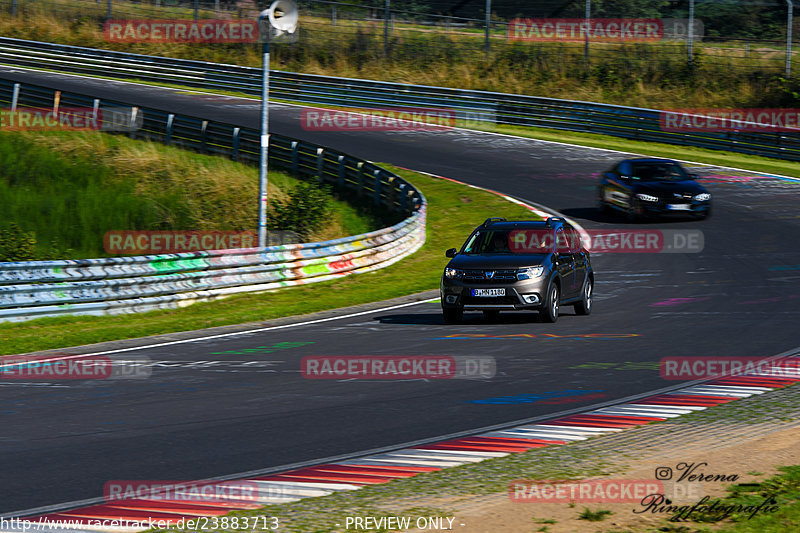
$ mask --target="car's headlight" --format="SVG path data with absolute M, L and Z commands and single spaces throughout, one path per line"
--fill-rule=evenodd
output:
M 447 267 L 446 267 L 444 272 L 445 276 L 449 279 L 459 279 L 463 277 L 465 271 Z
M 533 266 L 535 267 L 530 267 L 519 269 L 517 273 L 517 279 L 520 280 L 535 279 L 541 277 L 544 273 L 545 269 L 544 266 Z
M 694 199 L 697 201 L 707 201 L 711 199 L 711 194 L 709 193 L 702 193 L 695 196 L 694 195 Z
M 657 196 L 646 194 L 640 193 L 635 195 L 639 200 L 650 202 L 654 202 L 658 201 L 658 200 Z

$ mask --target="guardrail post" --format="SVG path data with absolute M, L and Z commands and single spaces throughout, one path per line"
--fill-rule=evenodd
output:
M 102 116 L 99 116 L 100 99 L 93 99 L 93 104 L 92 115 L 94 118 L 94 122 L 98 123 L 98 127 L 102 130 L 104 121 Z M 99 123 L 97 122 L 99 117 Z
M 239 158 L 240 136 L 240 128 L 236 126 L 233 130 L 233 141 L 232 156 L 232 160 L 238 162 Z
M 400 208 L 403 213 L 407 212 L 407 205 L 408 195 L 407 186 L 405 183 L 401 183 L 399 187 L 400 195 Z
M 167 118 L 166 129 L 166 134 L 165 145 L 171 145 L 171 140 L 173 124 L 175 115 L 170 113 Z
M 364 161 L 359 161 L 357 164 L 358 173 L 357 184 L 357 195 L 360 199 L 363 195 L 364 183 Z
M 389 210 L 394 210 L 394 199 L 396 190 L 394 182 L 395 178 L 391 176 L 388 180 L 387 202 Z
M 316 168 L 318 182 L 321 186 L 324 182 L 324 176 L 323 172 L 324 162 L 324 148 L 320 147 L 317 150 L 317 170 Z
M 201 148 L 203 152 L 207 152 L 207 131 L 208 121 L 204 119 L 201 124 Z
M 135 126 L 139 108 L 133 105 L 131 108 L 130 120 L 129 131 L 129 136 L 134 139 L 135 136 L 136 128 Z
M 13 86 L 12 98 L 11 105 L 11 111 L 16 111 L 17 106 L 18 102 L 20 89 L 20 84 L 16 82 Z
M 345 181 L 345 170 L 346 172 L 345 163 L 345 155 L 339 155 L 337 159 L 338 159 L 338 179 L 337 186 L 339 189 L 343 189 Z
M 380 170 L 376 169 L 373 173 L 374 177 L 374 202 L 376 206 L 380 206 L 381 194 L 381 187 Z
M 298 174 L 298 151 L 299 141 L 291 141 L 291 169 L 293 174 Z

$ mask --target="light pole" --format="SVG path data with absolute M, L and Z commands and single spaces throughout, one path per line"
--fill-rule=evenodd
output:
M 297 26 L 298 13 L 296 4 L 291 0 L 275 0 L 269 8 L 261 12 L 258 18 L 259 35 L 262 42 L 262 88 L 260 144 L 259 173 L 258 245 L 261 249 L 267 246 L 267 205 L 269 130 L 269 65 L 270 57 L 269 47 L 270 41 L 276 40 L 285 35 L 293 36 Z

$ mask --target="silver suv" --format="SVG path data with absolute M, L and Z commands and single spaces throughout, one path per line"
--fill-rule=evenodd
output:
M 441 279 L 440 294 L 444 318 L 447 323 L 459 323 L 465 310 L 480 310 L 488 320 L 496 320 L 500 311 L 537 310 L 543 322 L 556 322 L 561 305 L 573 305 L 577 315 L 587 315 L 591 313 L 594 278 L 589 252 L 582 246 L 580 235 L 576 229 L 560 217 L 551 217 L 544 221 L 507 221 L 501 218 L 490 218 L 473 231 L 460 251 L 454 248 L 447 250 L 446 256 L 451 259 L 445 268 Z

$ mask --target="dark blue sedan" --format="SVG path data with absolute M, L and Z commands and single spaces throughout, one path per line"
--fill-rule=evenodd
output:
M 648 158 L 639 158 L 620 161 L 603 174 L 598 191 L 599 208 L 604 211 L 615 211 L 623 213 L 632 221 L 650 217 L 676 216 L 703 219 L 711 214 L 711 194 L 702 186 L 695 181 L 696 175 L 690 174 L 675 160 Z

